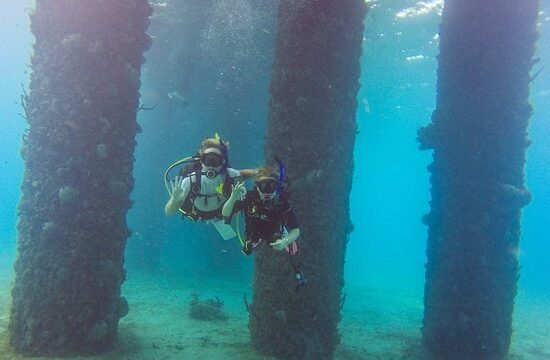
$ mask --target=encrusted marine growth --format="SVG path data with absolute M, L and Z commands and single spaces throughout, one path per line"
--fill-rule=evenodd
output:
M 283 0 L 279 9 L 276 58 L 272 75 L 270 109 L 267 138 L 266 157 L 270 162 L 275 154 L 285 163 L 292 193 L 292 203 L 299 219 L 301 232 L 297 260 L 309 281 L 307 286 L 296 291 L 294 273 L 286 252 L 277 252 L 265 246 L 256 254 L 253 303 L 249 306 L 252 343 L 257 351 L 287 359 L 331 359 L 340 340 L 337 328 L 340 317 L 344 259 L 347 239 L 352 228 L 349 217 L 349 197 L 353 174 L 353 152 L 356 133 L 356 96 L 359 88 L 360 62 L 366 5 L 364 0 L 339 1 L 325 0 Z
M 143 53 L 150 45 L 151 39 L 145 34 L 151 10 L 146 0 L 36 0 L 36 9 L 31 16 L 31 26 L 35 39 L 30 92 L 24 104 L 29 128 L 24 138 L 22 153 L 25 163 L 18 227 L 18 255 L 9 329 L 11 346 L 22 353 L 37 355 L 53 355 L 96 352 L 108 347 L 115 340 L 119 319 L 128 312 L 128 304 L 119 291 L 125 277 L 123 266 L 124 245 L 129 233 L 126 223 L 126 214 L 131 204 L 129 194 L 133 186 L 133 156 L 136 133 L 140 130 L 136 120 Z
M 520 235 L 521 208 L 529 203 L 531 194 L 525 189 L 524 172 L 526 150 L 530 142 L 526 131 L 532 110 L 528 101 L 530 76 L 537 37 L 538 0 L 446 0 L 440 32 L 440 46 L 437 107 L 433 113 L 431 124 L 419 130 L 419 141 L 422 149 L 433 149 L 433 162 L 428 169 L 431 173 L 431 211 L 422 218 L 428 229 L 425 299 L 425 312 L 422 331 L 425 349 L 439 359 L 477 359 L 502 358 L 508 351 L 511 339 L 513 306 L 519 277 L 518 250 Z

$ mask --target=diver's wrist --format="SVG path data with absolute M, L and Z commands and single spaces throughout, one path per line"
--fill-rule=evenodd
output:
M 238 192 L 232 192 L 230 197 L 228 201 L 232 201 L 230 202 L 234 203 L 239 199 L 240 195 Z
M 171 198 L 173 205 L 176 205 L 183 201 L 183 197 L 182 194 L 173 194 Z

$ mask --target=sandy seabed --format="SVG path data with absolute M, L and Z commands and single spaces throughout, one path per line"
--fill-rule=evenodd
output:
M 97 356 L 63 358 L 86 360 L 177 360 L 183 359 L 202 360 L 270 360 L 275 358 L 257 355 L 250 346 L 247 326 L 248 316 L 242 299 L 245 292 L 250 299 L 250 289 L 248 284 L 229 283 L 219 280 L 200 283 L 190 280 L 183 281 L 140 274 L 130 273 L 122 291 L 130 303 L 130 313 L 120 321 L 119 340 L 116 346 L 111 352 Z M 340 326 L 342 341 L 335 356 L 336 360 L 380 359 L 384 360 L 411 359 L 420 359 L 420 329 L 422 317 L 422 295 L 418 288 L 414 290 L 348 286 L 345 290 L 347 297 Z M 550 299 L 533 297 L 520 292 L 516 302 L 515 325 L 510 360 L 550 360 Z M 10 261 L 0 260 L 0 335 L 3 339 L 0 349 L 0 359 L 11 360 L 24 358 L 11 352 L 5 343 L 9 311 L 10 290 L 13 274 Z M 226 321 L 199 321 L 188 318 L 188 307 L 193 293 L 204 299 L 219 297 L 224 303 L 224 310 L 228 317 Z

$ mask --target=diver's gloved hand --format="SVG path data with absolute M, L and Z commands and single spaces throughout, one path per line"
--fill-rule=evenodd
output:
M 170 181 L 171 189 L 171 195 L 172 199 L 178 203 L 183 201 L 184 199 L 184 194 L 183 183 L 184 177 L 178 176 L 176 176 L 174 181 Z
M 289 244 L 288 238 L 284 237 L 283 237 L 270 244 L 274 249 L 280 251 L 286 248 Z
M 232 191 L 230 196 L 232 200 L 232 201 L 241 200 L 245 196 L 246 192 L 247 191 L 245 187 L 244 183 L 245 182 L 239 181 L 232 185 Z

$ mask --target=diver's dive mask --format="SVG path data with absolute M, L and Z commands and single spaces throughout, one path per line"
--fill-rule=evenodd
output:
M 267 179 L 263 179 L 257 182 L 257 186 L 259 191 L 262 193 L 268 193 L 270 194 L 276 192 L 277 188 L 277 181 L 273 179 L 269 178 Z
M 276 180 L 269 178 L 263 179 L 257 182 L 256 183 L 256 187 L 258 192 L 260 196 L 260 199 L 264 207 L 269 209 L 273 207 L 276 199 L 277 184 Z
M 222 166 L 225 162 L 223 155 L 214 152 L 210 152 L 208 153 L 204 153 L 200 156 L 200 160 L 202 164 L 208 167 L 216 168 Z

